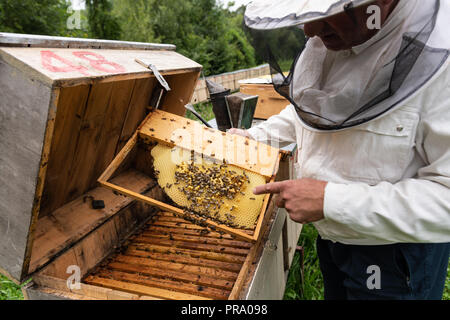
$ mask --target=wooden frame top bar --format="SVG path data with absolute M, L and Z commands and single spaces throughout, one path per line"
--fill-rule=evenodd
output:
M 152 112 L 139 130 L 140 137 L 144 139 L 154 140 L 169 146 L 177 146 L 187 150 L 192 150 L 199 154 L 240 167 L 245 170 L 259 174 L 265 177 L 268 182 L 276 173 L 278 169 L 280 150 L 265 144 L 247 138 L 218 131 L 214 129 L 208 128 L 197 122 L 159 110 Z

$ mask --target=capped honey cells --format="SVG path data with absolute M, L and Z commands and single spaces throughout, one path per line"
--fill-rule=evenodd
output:
M 187 212 L 191 212 L 203 217 L 211 219 L 231 227 L 245 229 L 253 229 L 262 208 L 264 199 L 264 195 L 255 196 L 252 191 L 255 187 L 266 183 L 264 176 L 247 171 L 232 165 L 195 155 L 191 152 L 177 147 L 172 148 L 159 144 L 152 149 L 151 153 L 154 160 L 154 168 L 157 175 L 159 185 L 164 189 L 166 193 L 173 201 Z

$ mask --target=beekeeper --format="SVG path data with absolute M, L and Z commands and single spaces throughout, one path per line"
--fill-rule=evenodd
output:
M 308 39 L 303 51 L 297 58 L 288 76 L 280 73 L 272 78 L 275 88 L 291 102 L 280 114 L 247 131 L 232 129 L 232 133 L 247 136 L 266 143 L 278 143 L 282 146 L 295 142 L 298 146 L 297 179 L 258 187 L 254 192 L 277 194 L 277 205 L 286 209 L 291 219 L 302 224 L 313 222 L 319 233 L 317 248 L 324 281 L 326 299 L 441 299 L 449 260 L 450 224 L 450 83 L 448 22 L 450 18 L 450 2 L 437 0 L 278 0 L 256 0 L 246 8 L 245 24 L 253 30 L 265 33 L 282 28 L 302 28 Z M 279 71 L 273 54 L 268 54 L 272 70 Z

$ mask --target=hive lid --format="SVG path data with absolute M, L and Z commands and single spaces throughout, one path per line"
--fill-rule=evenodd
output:
M 135 59 L 148 61 L 154 65 L 158 71 L 167 75 L 194 69 L 201 70 L 201 65 L 173 51 L 175 47 L 168 45 L 149 44 L 117 41 L 87 40 L 79 39 L 46 37 L 10 34 L 0 33 L 0 58 L 22 71 L 26 72 L 30 77 L 43 83 L 48 86 L 59 87 L 64 87 L 82 84 L 89 84 L 99 80 L 104 82 L 124 80 L 131 78 L 148 77 L 153 73 L 147 68 L 137 63 Z M 29 44 L 23 48 L 23 43 Z

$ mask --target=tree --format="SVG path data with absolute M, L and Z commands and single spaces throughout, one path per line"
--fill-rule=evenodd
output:
M 90 35 L 95 38 L 101 39 L 105 39 L 114 40 L 119 39 L 121 33 L 119 21 L 111 14 L 112 8 L 112 3 L 108 0 L 85 0 L 86 5 L 89 25 Z
M 153 9 L 155 6 L 155 0 L 136 0 L 132 1 L 124 0 L 114 0 L 112 14 L 120 23 L 121 32 L 120 39 L 129 41 L 146 42 L 160 42 L 159 38 L 155 37 L 154 28 Z
M 249 45 L 241 26 L 243 13 L 232 14 L 226 9 L 219 7 L 215 0 L 174 0 L 168 1 L 146 0 L 113 0 L 113 13 L 120 20 L 122 32 L 120 37 L 122 40 L 171 43 L 177 45 L 177 51 L 202 64 L 206 75 L 216 74 L 254 66 L 255 62 L 253 48 Z
M 66 22 L 69 15 L 68 10 L 69 4 L 63 0 L 43 0 L 39 1 L 29 0 L 0 0 L 0 31 L 8 32 L 34 34 L 51 35 L 63 35 L 66 31 Z

